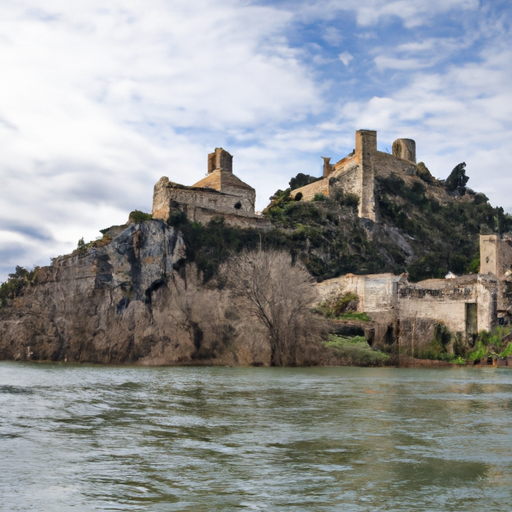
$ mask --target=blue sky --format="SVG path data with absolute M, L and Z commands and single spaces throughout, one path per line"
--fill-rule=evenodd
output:
M 353 149 L 355 129 L 377 129 L 379 149 L 386 150 L 399 137 L 416 139 L 418 156 L 436 177 L 445 178 L 457 163 L 466 161 L 470 187 L 487 194 L 493 203 L 512 211 L 512 79 L 511 8 L 509 2 L 468 0 L 328 0 L 320 1 L 178 0 L 68 1 L 0 0 L 0 282 L 18 264 L 28 267 L 50 263 L 50 257 L 72 251 L 79 238 L 96 239 L 101 228 L 125 222 L 131 209 L 151 210 L 153 184 L 162 176 L 189 185 L 204 177 L 207 153 L 220 146 L 233 153 L 235 173 L 257 189 L 257 209 L 265 207 L 271 194 L 299 172 L 320 175 L 323 155 L 337 161 Z

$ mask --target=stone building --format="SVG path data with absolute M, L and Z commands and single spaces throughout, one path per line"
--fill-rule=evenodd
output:
M 334 164 L 330 163 L 330 158 L 324 157 L 323 174 L 321 179 L 291 192 L 291 196 L 295 197 L 298 193 L 302 193 L 302 200 L 312 200 L 316 194 L 330 196 L 340 189 L 348 193 L 356 194 L 359 198 L 359 217 L 378 221 L 378 214 L 375 198 L 375 176 L 388 176 L 393 173 L 406 176 L 415 176 L 417 171 L 415 141 L 410 139 L 398 139 L 393 142 L 391 154 L 383 152 L 377 150 L 377 132 L 369 130 L 357 130 L 355 140 L 355 148 L 353 152 Z
M 512 238 L 495 235 L 480 235 L 481 268 L 479 274 L 461 276 L 448 279 L 432 279 L 410 284 L 406 275 L 397 276 L 390 274 L 362 275 L 357 276 L 350 274 L 317 284 L 321 300 L 327 300 L 351 291 L 359 297 L 357 310 L 368 314 L 372 321 L 367 327 L 366 334 L 372 344 L 383 346 L 397 341 L 403 347 L 422 349 L 431 342 L 437 325 L 443 324 L 453 333 L 473 344 L 478 332 L 482 330 L 490 330 L 494 325 L 511 322 L 512 318 Z
M 216 148 L 214 152 L 208 155 L 207 170 L 207 176 L 192 186 L 186 186 L 172 182 L 166 177 L 162 177 L 154 187 L 153 205 L 152 212 L 153 218 L 167 220 L 172 213 L 184 212 L 189 220 L 206 223 L 215 217 L 222 217 L 227 224 L 242 227 L 254 227 L 266 229 L 270 227 L 270 222 L 255 213 L 255 189 L 245 183 L 233 174 L 233 157 L 228 152 L 221 148 Z

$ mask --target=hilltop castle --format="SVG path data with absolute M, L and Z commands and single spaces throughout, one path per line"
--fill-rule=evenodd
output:
M 192 186 L 186 186 L 172 182 L 166 177 L 162 177 L 157 183 L 154 188 L 152 216 L 157 219 L 167 220 L 173 213 L 184 212 L 189 220 L 205 223 L 209 222 L 212 218 L 221 216 L 227 224 L 245 227 L 270 228 L 270 222 L 255 213 L 255 189 L 245 183 L 233 174 L 233 156 L 221 148 L 217 148 L 208 155 L 207 168 L 207 176 Z
M 328 197 L 340 189 L 347 193 L 351 193 L 359 196 L 359 217 L 378 221 L 378 212 L 376 208 L 375 193 L 375 175 L 388 176 L 393 173 L 401 175 L 415 176 L 417 172 L 415 141 L 410 139 L 396 139 L 393 144 L 393 154 L 384 153 L 377 150 L 377 132 L 369 130 L 356 130 L 355 147 L 353 152 L 334 164 L 330 163 L 331 158 L 324 157 L 323 177 L 319 180 L 292 191 L 291 195 L 294 199 L 300 192 L 302 200 L 311 201 L 316 194 L 322 194 Z
M 172 182 L 166 177 L 162 177 L 154 187 L 152 217 L 167 220 L 172 213 L 180 211 L 184 212 L 190 220 L 206 223 L 214 217 L 222 216 L 227 224 L 245 227 L 270 228 L 269 222 L 255 213 L 255 190 L 233 174 L 233 156 L 220 147 L 208 155 L 207 176 L 192 186 L 186 186 Z M 394 173 L 404 176 L 415 176 L 417 172 L 415 141 L 410 139 L 397 139 L 393 144 L 393 154 L 377 151 L 377 132 L 369 130 L 356 131 L 355 148 L 353 152 L 333 165 L 330 158 L 324 157 L 323 176 L 318 180 L 291 192 L 292 199 L 299 197 L 304 201 L 311 201 L 318 193 L 328 197 L 340 190 L 357 195 L 359 199 L 358 216 L 378 222 L 378 212 L 375 199 L 375 176 L 388 176 Z

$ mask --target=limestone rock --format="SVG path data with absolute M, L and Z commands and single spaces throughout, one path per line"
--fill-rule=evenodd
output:
M 168 282 L 176 277 L 177 270 L 185 259 L 185 246 L 180 233 L 158 219 L 128 226 L 106 246 L 75 252 L 71 255 L 55 258 L 51 266 L 41 268 L 38 272 L 35 284 L 10 307 L 0 309 L 0 359 L 21 360 L 59 360 L 109 363 L 138 362 L 153 358 L 165 363 L 189 360 L 195 349 L 186 333 L 180 332 L 170 320 L 165 291 Z

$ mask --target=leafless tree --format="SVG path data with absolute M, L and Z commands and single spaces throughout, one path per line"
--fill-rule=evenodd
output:
M 229 259 L 220 271 L 231 294 L 247 314 L 264 327 L 270 345 L 271 365 L 278 366 L 299 364 L 299 352 L 304 353 L 308 345 L 313 346 L 322 338 L 323 322 L 311 311 L 316 295 L 313 279 L 299 262 L 293 264 L 288 253 L 276 251 L 244 252 Z

